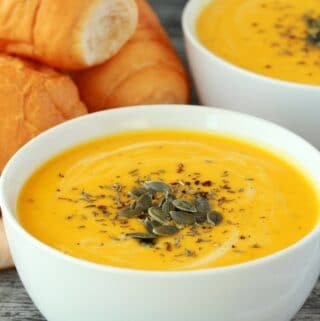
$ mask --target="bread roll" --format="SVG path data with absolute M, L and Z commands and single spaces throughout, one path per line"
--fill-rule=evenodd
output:
M 0 1 L 0 50 L 10 53 L 28 57 L 61 69 L 76 70 L 102 63 L 117 52 L 134 32 L 137 24 L 137 10 L 134 0 L 10 0 Z
M 147 2 L 143 0 L 137 0 L 139 15 L 139 20 L 138 27 L 132 38 L 128 41 L 118 54 L 108 61 L 101 65 L 89 69 L 74 73 L 73 76 L 75 81 L 78 86 L 82 100 L 87 104 L 89 111 L 95 111 L 110 108 L 132 105 L 166 103 L 184 103 L 188 102 L 189 96 L 189 84 L 186 72 L 159 20 Z
M 13 266 L 13 262 L 11 257 L 7 241 L 5 236 L 3 224 L 1 217 L 0 218 L 0 270 L 9 268 Z M 0 214 L 1 216 L 1 211 Z
M 49 68 L 8 56 L 0 55 L 0 118 L 1 122 L 0 131 L 0 173 L 8 160 L 22 145 L 32 138 L 48 128 L 72 118 L 86 113 L 87 111 L 84 105 L 80 100 L 76 87 L 70 78 L 55 71 Z M 4 233 L 0 211 L 0 269 L 10 267 L 12 263 Z
M 55 71 L 47 67 L 21 60 L 20 59 L 1 55 L 0 60 L 0 118 L 1 122 L 0 131 L 0 173 L 8 160 L 20 147 L 33 137 L 45 130 L 61 122 L 86 113 L 86 109 L 84 105 L 80 100 L 76 87 L 70 78 Z

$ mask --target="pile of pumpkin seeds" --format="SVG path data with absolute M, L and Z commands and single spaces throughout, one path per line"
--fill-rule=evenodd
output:
M 177 198 L 170 185 L 160 181 L 143 181 L 139 187 L 135 187 L 130 190 L 129 195 L 131 199 L 129 205 L 122 209 L 117 214 L 117 218 L 124 218 L 128 219 L 135 218 L 142 221 L 146 229 L 146 233 L 129 233 L 125 236 L 142 241 L 153 241 L 163 236 L 171 236 L 177 234 L 186 227 L 191 226 L 199 226 L 207 224 L 216 226 L 220 224 L 223 218 L 221 213 L 213 210 L 211 205 L 206 198 L 199 194 L 193 195 L 191 200 Z

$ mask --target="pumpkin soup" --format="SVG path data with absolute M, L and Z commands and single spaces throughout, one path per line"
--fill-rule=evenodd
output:
M 179 270 L 198 269 L 230 265 L 248 261 L 268 255 L 292 245 L 311 231 L 318 221 L 319 202 L 316 192 L 309 181 L 297 168 L 272 153 L 236 139 L 197 132 L 166 130 L 121 133 L 92 141 L 66 151 L 46 163 L 29 178 L 22 190 L 18 202 L 19 219 L 26 230 L 43 242 L 67 254 L 94 262 L 121 267 L 150 270 Z
M 289 81 L 307 84 L 320 85 L 320 11 L 319 0 L 214 0 L 203 10 L 198 19 L 196 26 L 199 39 L 209 50 L 228 61 L 236 65 L 254 72 L 271 77 Z

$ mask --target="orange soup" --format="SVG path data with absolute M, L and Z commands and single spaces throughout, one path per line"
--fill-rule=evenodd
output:
M 263 75 L 289 81 L 307 84 L 320 85 L 320 5 L 319 0 L 214 0 L 202 12 L 198 18 L 196 28 L 200 40 L 209 50 L 228 61 L 238 66 Z
M 256 146 L 231 138 L 197 132 L 166 130 L 130 132 L 110 136 L 85 143 L 62 153 L 46 163 L 29 178 L 22 190 L 18 202 L 19 218 L 24 228 L 39 240 L 58 250 L 75 257 L 102 264 L 145 270 L 184 270 L 210 268 L 242 263 L 263 257 L 281 250 L 297 242 L 313 229 L 318 222 L 319 201 L 315 190 L 305 175 L 288 161 Z

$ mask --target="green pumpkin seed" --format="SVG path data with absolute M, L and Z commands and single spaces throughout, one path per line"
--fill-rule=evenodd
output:
M 197 211 L 195 207 L 192 203 L 185 200 L 181 200 L 177 199 L 172 202 L 172 203 L 174 206 L 176 208 L 182 211 L 187 212 L 195 213 Z
M 145 218 L 147 219 L 143 220 L 143 223 L 147 231 L 151 234 L 153 231 L 153 226 L 151 220 L 149 218 Z
M 163 212 L 168 216 L 169 216 L 170 211 L 174 210 L 174 205 L 173 207 L 172 202 L 175 198 L 172 194 L 168 193 L 167 192 L 165 196 L 165 201 L 162 203 L 161 207 Z
M 135 209 L 136 207 L 136 201 L 133 201 L 130 205 L 130 209 Z
M 176 198 L 174 195 L 169 192 L 167 192 L 165 196 L 166 201 L 171 202 L 173 202 Z
M 168 236 L 177 234 L 179 231 L 179 230 L 176 226 L 168 225 L 162 225 L 157 227 L 156 226 L 153 230 L 153 233 L 159 236 Z
M 154 229 L 156 227 L 161 225 L 163 224 L 155 220 L 151 220 L 151 224 Z
M 171 187 L 163 182 L 159 181 L 146 181 L 143 183 L 146 188 L 151 191 L 156 192 L 165 193 L 171 191 Z
M 145 188 L 134 187 L 129 191 L 129 195 L 133 197 L 137 198 L 143 195 L 144 194 L 148 193 L 148 190 Z
M 156 239 L 139 239 L 139 243 L 143 246 L 148 248 L 152 248 L 156 245 L 155 244 Z
M 222 222 L 223 218 L 222 214 L 216 211 L 212 211 L 207 214 L 207 221 L 211 224 L 215 225 L 216 226 L 220 224 Z
M 154 228 L 161 225 L 162 224 L 157 221 L 152 220 L 149 218 L 145 218 L 147 219 L 143 220 L 143 223 L 147 231 L 151 234 L 153 233 L 153 228 Z
M 196 223 L 201 224 L 205 223 L 207 219 L 207 213 L 202 213 L 198 212 L 194 214 L 196 222 Z
M 136 204 L 136 208 L 141 210 L 143 211 L 147 211 L 150 206 L 152 206 L 152 197 L 148 194 L 143 194 L 137 199 Z
M 163 213 L 164 213 L 168 216 L 170 212 L 170 211 L 174 210 L 174 207 L 171 202 L 166 200 L 163 204 L 161 210 L 162 208 Z
M 207 215 L 207 213 L 211 211 L 211 206 L 208 200 L 207 199 L 200 196 L 197 196 L 195 200 L 195 205 L 197 212 L 203 214 Z
M 158 203 L 158 207 L 161 208 L 162 208 L 163 204 L 166 202 L 166 198 L 164 197 L 163 197 L 159 199 Z
M 132 218 L 140 216 L 142 214 L 141 210 L 136 208 L 135 209 L 127 208 L 123 208 L 125 209 L 121 209 L 117 214 L 117 216 L 122 217 L 128 218 Z
M 158 222 L 162 224 L 166 224 L 167 222 L 167 216 L 160 208 L 156 207 L 151 207 L 148 209 L 148 213 L 149 215 L 153 220 Z
M 138 239 L 143 240 L 153 239 L 157 238 L 157 236 L 153 234 L 149 233 L 127 233 L 126 236 L 130 238 Z
M 180 225 L 191 225 L 195 224 L 195 216 L 192 214 L 188 212 L 180 211 L 170 211 L 170 215 L 175 222 Z

